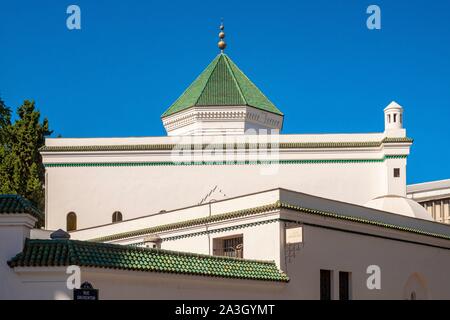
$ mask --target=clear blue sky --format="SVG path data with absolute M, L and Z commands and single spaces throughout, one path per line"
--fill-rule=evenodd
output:
M 166 134 L 159 117 L 217 54 L 217 34 L 221 16 L 225 21 L 229 56 L 285 114 L 284 133 L 383 132 L 383 109 L 392 99 L 404 106 L 407 134 L 415 140 L 408 162 L 408 183 L 450 178 L 450 1 L 441 0 L 391 1 L 336 0 L 278 1 L 140 1 L 136 0 L 10 1 L 1 0 L 0 5 L 0 95 L 10 107 L 15 108 L 25 99 L 34 99 L 56 134 L 71 137 L 152 136 Z M 69 31 L 66 27 L 66 7 L 71 4 L 80 5 L 82 14 L 82 31 Z M 366 9 L 372 3 L 381 7 L 382 28 L 379 32 L 366 29 Z

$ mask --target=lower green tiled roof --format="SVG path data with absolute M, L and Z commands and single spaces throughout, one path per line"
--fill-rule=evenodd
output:
M 185 274 L 214 277 L 234 278 L 241 279 L 285 282 L 289 281 L 287 275 L 280 271 L 274 262 L 221 257 L 147 248 L 139 248 L 128 246 L 71 240 L 47 240 L 27 239 L 23 251 L 10 260 L 8 264 L 11 268 L 18 267 L 50 267 L 76 265 L 83 267 L 89 267 L 140 271 Z
M 27 199 L 19 195 L 13 194 L 0 194 L 0 214 L 17 214 L 24 213 L 29 214 L 36 218 L 40 221 L 43 220 L 43 213 Z

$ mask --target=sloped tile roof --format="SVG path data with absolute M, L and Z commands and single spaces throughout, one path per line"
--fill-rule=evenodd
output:
M 139 271 L 172 273 L 214 277 L 234 278 L 241 279 L 285 282 L 289 281 L 288 276 L 279 270 L 274 262 L 221 257 L 147 248 L 140 248 L 120 245 L 71 240 L 45 240 L 27 239 L 23 251 L 10 260 L 7 264 L 11 267 L 45 267 L 77 265 L 81 267 L 90 267 Z
M 222 53 L 217 56 L 191 85 L 186 90 L 165 112 L 161 117 L 165 117 L 193 106 L 249 106 L 276 114 L 283 115 L 279 109 L 264 95 L 232 61 L 227 55 Z
M 12 214 L 25 213 L 29 214 L 33 216 L 39 220 L 43 220 L 43 213 L 30 202 L 30 201 L 19 195 L 11 194 L 0 194 L 0 214 Z

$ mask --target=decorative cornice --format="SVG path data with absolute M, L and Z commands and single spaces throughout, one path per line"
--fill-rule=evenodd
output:
M 163 123 L 167 131 L 169 131 L 195 123 L 197 121 L 244 121 L 246 118 L 246 113 L 245 109 L 243 110 L 207 110 L 205 106 L 202 111 L 195 107 L 190 109 L 188 113 L 179 114 L 174 114 L 163 119 Z
M 296 164 L 317 164 L 334 163 L 338 164 L 357 163 L 372 163 L 383 162 L 387 159 L 402 159 L 407 158 L 407 155 L 388 155 L 380 159 L 311 159 L 289 160 L 246 160 L 226 161 L 228 160 L 220 161 L 197 161 L 175 162 L 170 161 L 148 162 L 94 162 L 72 163 L 44 163 L 45 168 L 66 167 L 137 167 L 160 166 L 196 166 L 219 165 L 262 165 L 279 164 L 283 165 Z
M 450 240 L 450 235 L 446 234 L 442 234 L 434 233 L 414 228 L 407 227 L 393 224 L 385 223 L 381 221 L 371 220 L 357 217 L 349 216 L 340 213 L 324 211 L 306 208 L 298 206 L 285 203 L 281 203 L 281 208 L 283 208 L 298 211 L 309 214 L 317 215 L 339 219 L 344 220 L 366 224 L 373 225 L 380 227 L 392 229 L 424 235 L 443 239 Z
M 230 231 L 235 230 L 261 225 L 266 224 L 272 223 L 280 221 L 280 219 L 269 219 L 271 220 L 267 220 L 237 225 L 233 226 L 215 229 L 211 229 L 199 232 L 190 233 L 188 234 L 184 234 L 176 236 L 172 236 L 168 237 L 162 239 L 162 241 L 171 241 L 186 238 L 194 237 L 204 235 Z M 138 243 L 134 243 L 131 245 L 135 246 L 146 243 L 145 242 L 144 240 L 143 242 Z
M 186 150 L 201 150 L 215 148 L 222 148 L 226 150 L 234 149 L 239 150 L 246 149 L 250 150 L 259 149 L 269 149 L 273 148 L 280 149 L 301 149 L 340 148 L 358 148 L 379 147 L 383 144 L 388 143 L 412 143 L 413 139 L 404 137 L 406 138 L 385 138 L 380 141 L 352 142 L 301 142 L 277 143 L 272 145 L 269 143 L 249 143 L 217 144 L 149 144 L 127 145 L 103 145 L 81 146 L 45 146 L 40 149 L 41 152 L 93 152 L 116 151 L 154 151 L 179 149 Z
M 385 137 L 382 141 L 382 143 L 413 143 L 413 139 L 412 138 L 404 137 Z
M 99 242 L 111 241 L 126 238 L 136 237 L 138 236 L 156 233 L 172 230 L 184 228 L 194 226 L 226 220 L 236 218 L 252 215 L 269 211 L 274 210 L 278 208 L 278 204 L 277 203 L 268 205 L 247 209 L 230 212 L 213 216 L 205 217 L 169 224 L 148 228 L 128 232 L 120 233 L 113 235 L 96 238 L 90 240 L 90 241 Z
M 371 220 L 358 217 L 350 216 L 337 212 L 318 210 L 307 208 L 278 201 L 272 204 L 235 211 L 207 217 L 200 218 L 169 224 L 127 232 L 101 237 L 90 240 L 96 242 L 104 242 L 130 238 L 155 233 L 168 231 L 207 224 L 217 222 L 264 213 L 282 208 L 308 214 L 315 215 L 353 222 L 361 223 L 375 226 L 423 235 L 441 239 L 450 240 L 450 234 L 442 234 L 430 232 L 424 230 L 387 223 L 376 220 Z M 229 227 L 232 228 L 239 228 L 239 226 Z

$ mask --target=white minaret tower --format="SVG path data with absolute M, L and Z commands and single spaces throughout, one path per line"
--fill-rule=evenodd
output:
M 393 101 L 384 109 L 385 127 L 385 135 L 388 137 L 406 137 L 406 131 L 403 127 L 403 108 L 399 104 Z
M 385 125 L 384 142 L 390 142 L 383 144 L 383 150 L 385 157 L 383 164 L 385 168 L 384 178 L 380 173 L 380 183 L 384 184 L 384 189 L 379 196 L 369 201 L 366 206 L 381 210 L 395 213 L 406 216 L 428 220 L 432 220 L 431 215 L 420 205 L 411 199 L 406 197 L 406 169 L 407 161 L 406 157 L 409 153 L 410 146 L 413 142 L 406 137 L 406 129 L 403 128 L 403 108 L 393 100 L 384 110 Z
M 406 197 L 406 158 L 398 157 L 388 158 L 390 156 L 399 154 L 399 148 L 404 148 L 404 142 L 399 142 L 401 139 L 406 138 L 406 129 L 403 128 L 403 108 L 399 104 L 393 101 L 384 109 L 385 126 L 385 130 L 384 134 L 386 139 L 390 139 L 391 143 L 384 144 L 383 149 L 386 157 L 384 164 L 386 167 L 386 195 L 392 196 L 394 195 L 402 197 Z M 405 155 L 409 154 L 409 145 L 405 150 Z

